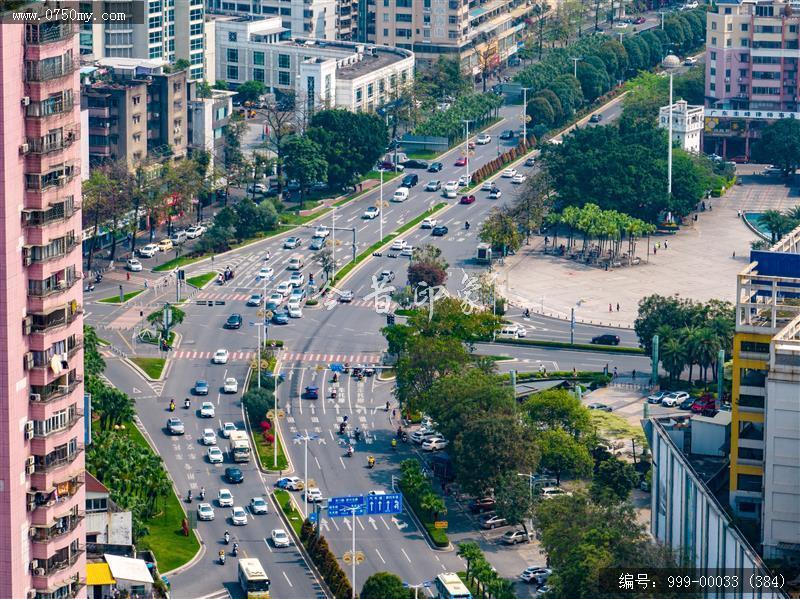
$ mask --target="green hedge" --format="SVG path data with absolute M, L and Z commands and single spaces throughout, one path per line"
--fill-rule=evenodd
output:
M 317 536 L 315 529 L 309 520 L 304 520 L 299 534 L 301 541 L 336 599 L 351 599 L 353 592 L 351 584 L 338 562 L 337 557 L 330 549 L 326 539 L 321 535 Z
M 402 484 L 398 483 L 403 493 L 405 504 L 408 508 L 412 510 L 427 531 L 433 543 L 438 547 L 445 547 L 449 546 L 450 542 L 447 534 L 446 529 L 435 528 L 434 522 L 430 514 L 425 510 L 420 507 L 418 498 L 405 490 Z
M 497 339 L 493 342 L 514 345 L 522 345 L 559 348 L 577 350 L 623 354 L 644 355 L 645 351 L 641 348 L 628 347 L 624 346 L 614 346 L 595 344 L 572 344 L 564 342 L 529 339 Z

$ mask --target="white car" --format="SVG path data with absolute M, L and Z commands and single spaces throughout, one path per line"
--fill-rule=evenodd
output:
M 380 209 L 376 206 L 369 206 L 365 211 L 362 218 L 367 219 L 373 219 L 377 217 L 380 213 Z
M 457 184 L 459 188 L 462 187 L 468 186 L 470 182 L 470 177 L 469 177 L 465 175 L 461 175 L 458 180 Z
M 400 239 L 393 241 L 393 242 L 390 247 L 390 251 L 400 251 L 407 247 L 408 245 L 406 241 L 401 239 Z
M 285 297 L 292 291 L 293 285 L 288 281 L 283 281 L 276 287 L 275 291 Z
M 614 24 L 614 28 L 621 29 L 625 29 L 628 27 L 628 23 L 623 21 L 620 21 Z
M 479 135 L 475 138 L 475 143 L 478 145 L 485 145 L 490 143 L 492 138 L 489 134 L 484 133 Z
M 193 239 L 197 238 L 201 236 L 206 232 L 206 228 L 201 225 L 195 225 L 190 227 L 186 230 L 186 234 L 189 239 Z
M 564 491 L 558 487 L 546 487 L 541 490 L 542 497 L 545 499 L 551 499 L 555 497 L 566 496 L 570 496 L 573 494 L 570 492 Z
M 141 263 L 138 259 L 134 258 L 129 258 L 126 263 L 126 267 L 129 271 L 134 272 L 141 272 L 143 268 Z
M 270 295 L 268 299 L 268 303 L 272 302 L 278 305 L 282 303 L 285 299 L 283 294 L 276 292 L 275 292 Z
M 272 530 L 271 535 L 272 542 L 274 547 L 278 548 L 285 547 L 289 547 L 291 543 L 290 538 L 286 531 L 283 529 L 279 528 Z
M 237 378 L 229 377 L 225 379 L 223 390 L 224 393 L 232 393 L 234 394 L 238 392 L 238 383 L 236 379 Z
M 290 285 L 294 288 L 301 287 L 305 282 L 305 275 L 300 272 L 293 272 L 290 277 L 289 281 Z
M 502 171 L 501 177 L 506 178 L 512 178 L 517 175 L 517 171 L 513 168 L 509 168 Z
M 431 229 L 436 226 L 437 222 L 437 220 L 433 218 L 425 218 L 421 223 L 421 225 L 420 225 L 422 229 Z
M 268 514 L 268 505 L 263 497 L 255 497 L 251 499 L 250 505 L 250 509 L 251 513 L 256 514 Z
M 330 231 L 327 226 L 321 225 L 316 228 L 313 236 L 316 237 L 320 237 L 324 238 L 329 236 L 330 235 Z
M 436 431 L 431 429 L 425 428 L 421 428 L 411 433 L 410 438 L 414 443 L 419 444 L 430 438 L 440 436 Z
M 413 256 L 413 252 L 414 250 L 413 246 L 408 245 L 400 251 L 400 256 L 409 257 Z
M 299 304 L 289 304 L 287 308 L 287 313 L 290 318 L 302 318 L 303 313 L 301 308 Z
M 203 402 L 201 406 L 200 413 L 200 417 L 205 418 L 213 418 L 215 415 L 215 410 L 214 405 L 210 402 Z
M 306 490 L 305 495 L 306 501 L 311 503 L 322 502 L 323 500 L 323 496 L 320 490 L 316 487 L 310 487 Z
M 303 489 L 304 485 L 303 480 L 298 477 L 291 476 L 289 477 L 284 477 L 276 481 L 275 486 L 279 488 L 294 491 L 298 491 Z
M 149 258 L 153 257 L 158 253 L 159 249 L 157 244 L 153 244 L 151 243 L 139 248 L 138 253 L 140 257 Z
M 215 353 L 212 359 L 212 363 L 217 364 L 227 364 L 229 357 L 229 353 L 227 349 L 218 349 Z
M 444 191 L 449 192 L 457 192 L 457 191 L 459 187 L 458 182 L 452 180 L 447 182 L 444 186 Z
M 502 195 L 502 193 L 500 189 L 495 188 L 491 191 L 489 195 L 489 199 L 499 199 Z
M 271 279 L 274 274 L 274 269 L 271 267 L 262 267 L 259 271 L 257 277 L 260 279 Z
M 401 187 L 395 191 L 390 201 L 397 202 L 403 202 L 408 199 L 409 195 L 409 188 Z
M 231 521 L 234 526 L 243 526 L 247 524 L 247 512 L 240 506 L 234 506 L 231 511 Z
M 512 184 L 521 184 L 525 182 L 526 178 L 526 176 L 522 174 L 516 174 L 512 179 Z
M 231 432 L 235 432 L 237 429 L 234 423 L 230 422 L 225 422 L 222 426 L 222 436 L 225 438 L 230 438 Z
M 218 495 L 217 502 L 220 507 L 233 507 L 234 498 L 230 490 L 226 488 L 222 488 L 218 490 Z
M 490 179 L 486 179 L 488 180 L 484 181 L 481 187 L 481 191 L 490 191 L 495 188 L 496 185 L 494 181 Z
M 690 397 L 689 393 L 680 391 L 671 393 L 663 397 L 662 401 L 662 405 L 672 407 L 681 403 L 686 400 Z
M 210 428 L 204 428 L 202 435 L 202 440 L 203 444 L 208 446 L 212 446 L 217 444 L 217 439 L 216 434 L 214 430 Z
M 423 442 L 421 447 L 423 451 L 435 451 L 443 449 L 447 447 L 449 443 L 447 440 L 442 437 L 435 437 L 427 440 Z
M 206 521 L 210 521 L 214 520 L 215 516 L 214 510 L 210 503 L 205 502 L 199 504 L 197 510 L 197 514 L 198 520 Z
M 219 447 L 215 446 L 210 446 L 207 451 L 207 455 L 209 463 L 213 464 L 218 463 L 223 463 L 224 459 L 224 455 L 222 451 Z
M 545 583 L 552 573 L 552 570 L 548 568 L 532 566 L 523 571 L 520 575 L 520 579 L 524 582 L 529 583 L 536 583 L 537 585 L 541 585 Z

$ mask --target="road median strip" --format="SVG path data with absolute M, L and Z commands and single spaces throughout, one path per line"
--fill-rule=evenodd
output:
M 572 344 L 565 342 L 530 339 L 495 339 L 493 343 L 510 345 L 527 346 L 548 347 L 548 348 L 610 353 L 618 354 L 645 355 L 645 351 L 641 348 L 621 346 L 614 346 L 595 344 Z

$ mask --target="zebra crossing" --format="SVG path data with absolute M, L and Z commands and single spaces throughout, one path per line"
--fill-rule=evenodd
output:
M 249 298 L 251 294 L 245 293 L 227 293 L 208 291 L 201 291 L 195 295 L 193 299 L 200 301 L 210 301 L 245 302 Z M 389 300 L 383 300 L 383 298 L 375 299 L 377 298 L 368 299 L 358 298 L 348 303 L 342 304 L 337 302 L 335 306 L 343 305 L 348 306 L 375 309 L 376 306 L 386 310 L 386 305 Z M 321 307 L 327 308 L 324 299 Z M 391 301 L 391 309 L 397 306 Z
M 283 363 L 305 362 L 326 363 L 341 363 L 348 362 L 352 364 L 378 364 L 382 361 L 380 354 L 331 354 L 307 352 L 282 352 L 280 358 Z M 171 353 L 170 359 L 193 360 L 210 360 L 216 352 L 208 351 L 176 350 Z M 255 357 L 255 351 L 237 351 L 230 353 L 229 361 L 249 361 Z

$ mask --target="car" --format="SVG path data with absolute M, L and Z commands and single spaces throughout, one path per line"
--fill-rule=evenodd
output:
M 642 16 L 635 18 L 633 22 L 634 24 L 638 25 L 642 24 L 646 22 L 646 18 Z
M 263 194 L 267 193 L 268 189 L 267 185 L 260 183 L 250 184 L 246 189 L 247 194 Z
M 198 520 L 205 521 L 210 521 L 214 520 L 215 516 L 214 510 L 210 503 L 205 502 L 199 504 L 197 508 L 197 516 Z
M 298 248 L 302 244 L 302 240 L 298 237 L 293 236 L 286 239 L 283 244 L 283 249 L 293 249 Z
M 407 257 L 413 257 L 414 247 L 409 245 L 405 247 L 400 251 L 400 256 Z
M 602 114 L 600 113 L 594 113 L 596 114 L 592 114 L 589 120 L 590 123 L 599 123 L 602 119 Z
M 140 272 L 143 270 L 143 266 L 139 260 L 135 258 L 131 258 L 126 261 L 126 269 L 132 272 Z
M 159 250 L 159 245 L 150 243 L 138 249 L 138 253 L 140 257 L 146 258 L 150 258 L 154 256 Z
M 524 165 L 526 167 L 531 167 L 535 166 L 535 158 L 531 156 L 532 157 L 529 157 L 525 160 Z
M 425 191 L 434 192 L 439 191 L 442 186 L 441 181 L 437 180 L 430 180 L 426 185 L 424 189 Z
M 219 507 L 233 507 L 234 503 L 234 499 L 233 495 L 229 489 L 225 488 L 220 488 L 218 492 L 217 503 Z
M 422 443 L 421 449 L 424 451 L 429 451 L 431 452 L 441 450 L 447 447 L 450 442 L 441 437 L 436 437 L 427 440 Z
M 247 300 L 246 305 L 250 307 L 260 307 L 263 301 L 263 296 L 259 293 L 251 294 Z
M 272 318 L 272 323 L 278 325 L 284 325 L 289 323 L 289 315 L 285 312 L 275 312 Z
M 292 289 L 289 296 L 289 302 L 301 302 L 306 297 L 306 293 L 305 289 L 301 286 Z
M 489 199 L 499 199 L 502 195 L 501 189 L 495 188 L 489 192 Z
M 422 444 L 426 439 L 434 437 L 439 436 L 439 433 L 434 430 L 427 428 L 423 427 L 411 433 L 410 438 L 414 443 L 418 444 Z
M 279 479 L 275 484 L 277 488 L 289 490 L 294 491 L 298 491 L 304 489 L 304 484 L 302 479 L 298 477 L 292 476 L 284 477 Z
M 257 275 L 257 278 L 262 280 L 265 279 L 271 279 L 274 275 L 274 268 L 265 266 L 260 269 Z
M 167 430 L 170 435 L 181 435 L 185 434 L 185 428 L 183 423 L 180 419 L 176 417 L 172 417 L 167 420 Z
M 530 542 L 530 535 L 525 531 L 520 529 L 507 531 L 501 538 L 501 541 L 505 544 L 512 545 L 520 543 L 526 543 Z
M 232 313 L 228 318 L 225 323 L 224 328 L 229 329 L 237 329 L 241 328 L 243 321 L 242 316 L 237 313 Z
M 496 503 L 494 498 L 490 497 L 484 497 L 482 498 L 477 498 L 470 502 L 469 507 L 470 512 L 475 514 L 493 511 L 495 508 Z
M 467 157 L 465 156 L 460 156 L 455 162 L 455 166 L 458 167 L 462 167 L 467 165 Z
M 488 180 L 484 181 L 481 187 L 481 191 L 491 191 L 491 190 L 496 188 L 496 185 L 494 181 L 490 179 L 486 179 Z
M 612 412 L 612 408 L 606 404 L 600 403 L 589 403 L 586 407 L 591 410 L 597 410 L 607 412 Z
M 471 150 L 475 149 L 476 145 L 474 140 L 470 140 L 468 143 L 468 149 Z
M 391 199 L 392 202 L 403 202 L 408 199 L 409 195 L 409 189 L 404 187 L 399 187 L 394 193 Z
M 253 497 L 250 502 L 250 510 L 252 514 L 268 514 L 268 505 L 263 497 Z
M 410 159 L 401 163 L 404 168 L 409 169 L 429 169 L 429 163 L 424 160 L 414 159 Z
M 523 582 L 536 584 L 537 585 L 543 585 L 551 575 L 553 571 L 549 568 L 532 566 L 527 568 L 520 574 L 520 578 Z
M 190 227 L 186 230 L 186 234 L 189 239 L 195 239 L 203 235 L 206 231 L 205 227 L 201 225 L 195 225 Z
M 224 438 L 230 438 L 230 434 L 238 430 L 235 424 L 231 422 L 224 422 L 221 428 L 221 433 Z
M 401 184 L 403 187 L 410 188 L 417 185 L 419 181 L 419 176 L 416 174 L 408 174 L 403 177 Z
M 237 526 L 243 526 L 247 525 L 247 512 L 240 506 L 234 506 L 231 511 L 231 521 L 232 525 Z
M 490 143 L 492 138 L 491 139 L 491 135 L 484 133 L 482 133 L 475 138 L 475 143 L 479 145 L 485 145 Z
M 215 353 L 212 359 L 212 363 L 217 364 L 227 364 L 229 357 L 229 353 L 227 349 L 218 349 Z
M 287 190 L 290 191 L 299 191 L 301 188 L 301 184 L 296 179 L 292 179 L 288 181 L 287 186 Z M 318 188 L 318 183 L 314 183 L 313 186 Z
M 664 398 L 671 392 L 668 391 L 659 391 L 650 395 L 646 398 L 647 403 L 654 404 L 660 404 Z
M 444 191 L 455 192 L 457 192 L 458 188 L 458 182 L 454 180 L 452 180 L 447 182 L 444 186 Z
M 236 467 L 227 467 L 225 471 L 224 477 L 227 482 L 235 484 L 241 484 L 244 480 L 244 476 L 240 468 Z
M 193 387 L 193 391 L 195 395 L 208 395 L 209 390 L 209 386 L 207 380 L 198 379 Z
M 330 230 L 327 226 L 321 225 L 317 226 L 314 233 L 314 237 L 321 237 L 325 238 L 329 236 L 330 234 Z
M 283 302 L 285 298 L 283 294 L 279 292 L 275 291 L 268 296 L 267 305 L 271 302 L 279 305 Z M 272 309 L 274 308 L 269 308 Z
M 712 395 L 708 394 L 704 394 L 704 395 L 697 399 L 690 407 L 691 411 L 695 413 L 702 413 L 707 411 L 716 409 L 716 401 Z M 688 401 L 690 398 L 684 401 Z
M 280 294 L 285 298 L 292 290 L 293 286 L 289 281 L 282 281 L 276 286 L 275 291 Z
M 367 219 L 373 219 L 377 217 L 380 213 L 379 207 L 375 206 L 369 206 L 365 211 L 362 216 L 362 218 Z
M 379 274 L 378 281 L 389 283 L 388 282 L 394 281 L 395 276 L 394 272 L 390 270 L 384 270 Z
M 200 414 L 199 414 L 201 418 L 214 418 L 215 414 L 215 409 L 213 403 L 209 402 L 203 402 L 200 409 Z
M 238 392 L 238 383 L 236 378 L 232 377 L 229 377 L 225 379 L 223 386 L 223 393 L 232 393 L 234 394 Z
M 443 236 L 447 234 L 448 232 L 448 227 L 443 225 L 437 225 L 432 229 L 431 234 L 433 236 Z
M 277 548 L 290 547 L 291 542 L 289 536 L 285 530 L 281 528 L 271 530 L 271 539 L 274 547 Z
M 298 303 L 290 303 L 287 307 L 286 314 L 291 318 L 302 318 L 303 314 L 302 309 Z
M 217 439 L 216 434 L 214 430 L 210 428 L 205 428 L 202 433 L 201 440 L 203 444 L 207 446 L 212 446 L 217 444 Z
M 504 169 L 501 174 L 501 177 L 506 178 L 512 178 L 516 176 L 517 175 L 517 171 L 513 168 L 507 168 L 509 169 Z
M 427 172 L 436 173 L 436 172 L 440 172 L 443 168 L 443 163 L 438 161 L 430 164 L 427 170 Z
M 779 175 L 783 173 L 783 169 L 779 167 L 772 165 L 771 165 L 767 167 L 762 171 L 763 176 L 764 175 Z
M 619 336 L 611 334 L 604 334 L 593 337 L 591 340 L 591 344 L 608 345 L 617 346 L 620 342 Z
M 408 244 L 405 240 L 401 239 L 397 239 L 391 244 L 390 249 L 390 251 L 399 251 L 403 249 L 408 246 Z
M 168 238 L 160 240 L 158 244 L 159 251 L 164 252 L 171 250 L 174 246 L 172 240 Z
M 488 516 L 481 521 L 481 528 L 486 529 L 493 529 L 498 527 L 502 527 L 508 525 L 507 520 L 497 515 L 492 514 Z
M 504 140 L 513 140 L 515 135 L 514 131 L 512 130 L 505 130 L 499 135 L 499 139 Z
M 614 28 L 619 29 L 625 29 L 630 25 L 626 22 L 622 21 L 618 21 L 618 22 L 614 24 Z
M 223 463 L 224 459 L 224 455 L 222 451 L 219 447 L 215 446 L 210 446 L 207 451 L 207 455 L 209 463 L 213 464 L 218 463 Z
M 319 399 L 319 387 L 311 385 L 313 386 L 306 386 L 303 394 L 303 398 L 308 399 Z
M 311 242 L 309 246 L 309 249 L 314 251 L 323 249 L 327 244 L 327 239 L 324 237 L 320 237 L 314 236 L 316 237 L 312 237 Z
M 420 227 L 423 229 L 431 229 L 436 226 L 437 220 L 433 218 L 427 217 L 426 216 L 421 223 Z
M 466 175 L 461 175 L 459 178 L 457 183 L 459 188 L 462 187 L 468 186 L 470 182 L 470 178 Z
M 383 161 L 378 163 L 377 168 L 378 170 L 394 172 L 404 172 L 405 168 L 401 163 L 396 165 L 390 161 Z
M 541 489 L 541 494 L 544 499 L 551 499 L 555 497 L 564 496 L 571 496 L 573 493 L 562 490 L 558 487 L 545 487 Z
M 522 174 L 516 174 L 512 179 L 511 183 L 514 184 L 518 185 L 524 183 L 526 179 L 526 176 Z
M 338 296 L 339 302 L 344 303 L 349 303 L 353 301 L 354 297 L 354 292 L 351 290 L 345 290 L 340 292 Z
M 305 276 L 302 272 L 296 271 L 291 274 L 289 281 L 290 285 L 294 288 L 301 287 L 305 282 Z
M 686 400 L 690 397 L 689 393 L 680 391 L 670 393 L 663 398 L 661 404 L 668 407 L 673 407 L 682 402 Z
M 689 397 L 678 405 L 678 409 L 683 410 L 692 410 L 695 403 L 696 403 L 694 397 Z M 712 407 L 713 409 L 713 404 Z
M 305 493 L 305 501 L 312 503 L 323 502 L 323 496 L 319 488 L 312 486 L 307 489 Z

